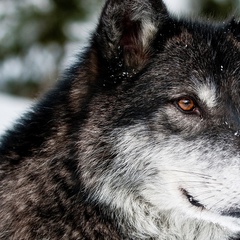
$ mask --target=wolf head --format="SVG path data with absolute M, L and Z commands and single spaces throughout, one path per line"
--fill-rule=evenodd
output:
M 11 199 L 16 199 L 19 195 L 19 211 L 32 208 L 26 204 L 26 196 L 32 199 L 31 203 L 46 207 L 42 211 L 47 215 L 53 201 L 52 191 L 68 190 L 70 198 L 74 198 L 76 204 L 83 200 L 96 206 L 116 224 L 122 239 L 154 239 L 189 240 L 224 239 L 237 236 L 240 232 L 240 57 L 240 24 L 235 20 L 221 24 L 187 20 L 179 20 L 171 16 L 161 0 L 108 0 L 103 10 L 99 23 L 81 63 L 77 63 L 53 91 L 35 107 L 34 112 L 28 115 L 22 123 L 16 127 L 13 133 L 6 136 L 1 144 L 2 170 L 5 178 L 2 187 L 4 206 L 8 207 L 6 211 L 1 211 L 2 218 L 14 209 Z M 45 195 L 38 192 L 46 187 Z M 13 182 L 11 176 L 21 180 Z M 71 215 L 78 214 L 71 208 Z M 15 223 L 19 219 L 13 214 Z M 21 174 L 16 166 L 22 167 Z M 65 212 L 73 206 L 66 206 Z M 11 198 L 5 193 L 12 192 Z
M 96 31 L 92 39 L 91 66 L 94 70 L 95 78 L 90 83 L 95 92 L 88 107 L 89 117 L 84 126 L 82 134 L 87 138 L 79 140 L 80 158 L 87 159 L 80 167 L 86 187 L 92 193 L 90 200 L 109 206 L 116 214 L 120 225 L 126 225 L 132 237 L 157 237 L 165 239 L 201 239 L 223 239 L 232 233 L 240 233 L 240 130 L 240 60 L 239 23 L 235 20 L 221 24 L 188 20 L 178 20 L 168 13 L 162 1 L 158 0 L 111 0 L 106 3 Z

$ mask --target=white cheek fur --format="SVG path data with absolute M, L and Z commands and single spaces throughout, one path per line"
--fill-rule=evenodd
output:
M 115 210 L 118 209 L 121 213 L 118 218 L 122 219 L 127 218 L 132 228 L 136 230 L 132 232 L 131 237 L 136 237 L 140 239 L 153 236 L 157 239 L 182 239 L 187 240 L 193 239 L 202 240 L 209 239 L 209 233 L 213 236 L 211 239 L 225 239 L 240 231 L 240 221 L 235 218 L 220 215 L 221 211 L 228 207 L 231 201 L 234 205 L 239 204 L 240 190 L 237 194 L 238 188 L 232 187 L 233 179 L 240 175 L 235 166 L 237 160 L 233 158 L 224 170 L 211 163 L 210 159 L 217 161 L 218 157 L 218 151 L 212 152 L 211 150 L 205 160 L 201 154 L 201 148 L 202 140 L 198 140 L 194 145 L 186 147 L 187 143 L 175 136 L 169 138 L 161 144 L 155 138 L 154 143 L 146 134 L 146 129 L 140 125 L 138 127 L 130 128 L 126 131 L 117 131 L 113 134 L 118 136 L 118 140 L 115 144 L 116 148 L 114 150 L 117 155 L 113 162 L 112 171 L 109 171 L 107 176 L 103 176 L 102 183 L 98 187 L 95 195 L 99 202 L 103 202 Z M 182 193 L 181 188 L 186 190 L 195 198 L 204 205 L 205 210 L 192 205 L 184 194 Z M 235 173 L 234 177 L 228 174 L 229 171 Z

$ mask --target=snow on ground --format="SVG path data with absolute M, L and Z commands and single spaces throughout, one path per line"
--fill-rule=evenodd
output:
M 25 112 L 29 109 L 32 103 L 32 101 L 27 99 L 11 96 L 1 93 L 0 96 L 0 136 L 3 134 L 6 129 L 10 128 L 17 119 Z

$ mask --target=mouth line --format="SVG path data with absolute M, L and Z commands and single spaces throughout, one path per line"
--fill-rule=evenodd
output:
M 208 209 L 189 193 L 186 189 L 182 188 L 178 189 L 180 190 L 185 199 L 187 199 L 190 204 L 196 208 L 200 209 L 201 211 L 205 210 L 205 211 L 209 212 L 209 209 Z M 215 211 L 215 215 L 216 213 L 220 218 L 220 216 L 225 217 L 229 217 L 233 218 L 238 219 L 240 220 L 240 208 L 238 207 L 233 207 L 225 210 L 221 210 Z
M 188 200 L 190 204 L 196 207 L 201 208 L 201 210 L 205 209 L 204 205 L 201 204 L 198 200 L 194 199 L 195 198 L 191 195 L 190 195 L 188 191 L 183 188 L 180 189 L 182 193 Z

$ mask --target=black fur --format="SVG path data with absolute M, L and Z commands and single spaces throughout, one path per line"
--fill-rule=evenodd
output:
M 2 138 L 0 148 L 0 239 L 139 239 L 132 232 L 136 231 L 127 218 L 118 217 L 122 214 L 121 209 L 112 210 L 107 203 L 98 199 L 96 186 L 103 186 L 100 176 L 109 176 L 109 172 L 114 171 L 113 162 L 118 154 L 113 144 L 117 137 L 112 130 L 134 126 L 144 121 L 150 132 L 151 139 L 157 139 L 159 133 L 167 135 L 182 135 L 185 140 L 190 142 L 199 137 L 203 138 L 207 137 L 214 148 L 218 138 L 225 149 L 230 145 L 234 152 L 239 152 L 239 142 L 232 134 L 240 128 L 239 98 L 240 88 L 239 84 L 240 64 L 239 23 L 234 19 L 226 23 L 218 24 L 196 21 L 177 20 L 169 15 L 161 0 L 108 0 L 105 6 L 98 25 L 83 56 L 77 60 L 74 66 L 66 72 L 59 83 L 34 106 L 32 111 L 24 115 Z M 199 98 L 193 86 L 206 82 L 206 78 L 213 80 L 219 99 L 217 107 L 210 109 Z M 193 98 L 201 114 L 191 113 L 186 117 L 183 113 L 172 116 L 165 110 L 171 106 L 175 106 L 176 102 L 183 95 Z M 129 188 L 143 203 L 147 202 L 134 188 L 142 183 L 136 178 L 133 185 L 128 179 L 128 173 L 123 168 L 117 179 L 113 179 L 115 186 Z M 146 235 L 144 239 L 155 239 L 158 237 Z M 155 119 L 161 105 L 160 117 Z M 205 121 L 203 126 L 199 127 L 199 121 Z M 154 170 L 151 173 L 153 177 L 158 173 Z M 222 122 L 228 122 L 228 126 L 223 125 Z M 226 212 L 231 215 L 230 207 Z M 150 24 L 153 29 L 148 31 Z M 227 236 L 234 237 L 233 233 Z

